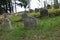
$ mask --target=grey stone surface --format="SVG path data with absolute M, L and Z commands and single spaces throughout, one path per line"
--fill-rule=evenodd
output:
M 2 21 L 2 30 L 6 31 L 7 30 L 11 29 L 11 21 L 7 18 L 7 14 L 4 14 L 4 19 Z
M 24 25 L 24 27 L 28 28 L 32 27 L 36 27 L 37 25 L 37 19 L 34 17 L 28 17 L 27 14 L 23 14 L 24 16 L 22 18 Z
M 48 10 L 44 8 L 41 8 L 40 11 L 40 18 L 42 18 L 49 17 Z
M 9 30 L 11 27 L 11 21 L 10 20 L 6 18 L 6 20 L 5 18 L 2 22 L 2 29 L 5 30 Z

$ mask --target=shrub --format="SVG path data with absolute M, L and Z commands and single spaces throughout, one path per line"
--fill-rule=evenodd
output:
M 48 4 L 47 7 L 49 9 L 51 9 L 51 5 Z
M 56 9 L 56 13 L 55 16 L 56 16 L 60 15 L 60 9 Z
M 56 10 L 54 9 L 48 9 L 49 17 L 51 17 L 55 16 Z
M 60 15 L 60 9 L 48 9 L 49 16 L 51 17 Z
M 39 18 L 40 16 L 39 12 L 38 14 L 37 12 L 34 16 L 34 17 Z
M 40 13 L 39 12 L 37 13 L 33 12 L 27 15 L 29 16 L 33 16 L 37 18 L 41 17 L 40 16 Z

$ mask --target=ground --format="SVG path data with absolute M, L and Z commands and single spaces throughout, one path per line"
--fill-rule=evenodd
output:
M 53 17 L 49 18 L 40 19 L 39 17 L 38 22 L 38 24 L 36 28 L 30 28 L 28 29 L 24 28 L 23 22 L 19 21 L 20 22 L 15 22 L 15 21 L 20 19 L 20 16 L 14 16 L 13 18 L 13 16 L 9 18 L 11 20 L 12 24 L 12 29 L 8 31 L 4 32 L 6 31 L 2 31 L 0 28 L 0 40 L 60 40 L 60 16 Z

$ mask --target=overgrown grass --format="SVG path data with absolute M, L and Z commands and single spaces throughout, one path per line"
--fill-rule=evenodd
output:
M 58 9 L 51 8 L 53 9 L 48 9 L 49 18 L 50 17 L 56 16 L 60 15 L 60 8 Z M 41 12 L 34 13 L 36 12 L 31 12 L 33 13 L 29 13 L 28 16 L 33 16 L 37 18 L 39 18 L 41 16 L 40 13 Z
M 6 32 L 0 31 L 0 40 L 46 40 L 44 39 L 49 40 L 53 39 L 53 40 L 55 39 L 50 36 L 52 36 L 51 32 L 52 33 L 54 34 L 58 35 L 58 33 L 56 34 L 56 32 L 56 31 L 53 33 L 52 31 L 56 28 L 60 28 L 60 16 L 50 18 L 38 19 L 38 24 L 36 28 L 30 28 L 28 29 L 24 28 L 23 22 L 14 22 L 15 20 L 19 20 L 20 18 L 20 16 L 13 16 L 9 18 L 12 22 L 12 28 L 14 29 L 8 32 Z M 31 13 L 29 16 L 32 15 Z M 60 32 L 60 31 L 59 30 L 59 32 Z M 55 37 L 55 36 L 54 35 L 54 37 Z
M 35 17 L 39 17 L 40 15 L 40 13 L 38 11 L 37 13 L 33 12 L 31 13 L 29 13 L 28 16 L 30 16 L 31 18 L 31 16 Z
M 48 13 L 51 13 L 49 14 L 53 13 L 60 12 L 60 8 L 58 9 L 53 9 L 55 8 L 51 9 L 48 9 Z
M 13 21 L 21 19 L 21 16 L 19 15 L 15 16 L 11 16 L 9 19 L 13 22 Z
M 56 11 L 56 9 L 48 9 L 48 13 L 55 13 Z

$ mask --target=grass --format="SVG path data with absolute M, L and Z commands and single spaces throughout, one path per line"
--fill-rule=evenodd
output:
M 38 24 L 36 28 L 30 28 L 28 29 L 24 28 L 23 22 L 13 22 L 20 19 L 22 17 L 20 16 L 13 16 L 9 18 L 12 22 L 12 27 L 13 29 L 9 31 L 5 32 L 4 33 L 1 29 L 0 32 L 0 40 L 56 40 L 54 39 L 59 40 L 60 38 L 60 37 L 57 36 L 60 36 L 60 29 L 59 31 L 60 27 L 60 16 L 50 18 L 38 19 Z M 32 15 L 34 14 L 30 14 L 28 15 Z
M 51 9 L 48 9 L 48 13 L 55 13 L 57 12 L 55 11 L 60 12 L 60 8 L 58 9 L 53 9 L 55 8 Z
M 48 9 L 49 16 L 52 17 L 56 16 L 57 14 L 60 15 L 60 8 L 58 9 L 57 9 L 51 8 L 53 9 Z M 40 17 L 40 12 L 34 13 L 36 12 L 32 12 L 31 15 L 29 12 L 28 16 L 32 16 L 38 18 Z
M 48 9 L 48 13 L 55 13 L 56 11 L 56 9 Z
M 21 16 L 17 15 L 17 16 L 12 17 L 14 16 L 12 16 L 9 18 L 12 22 L 16 20 L 22 19 L 21 18 Z

